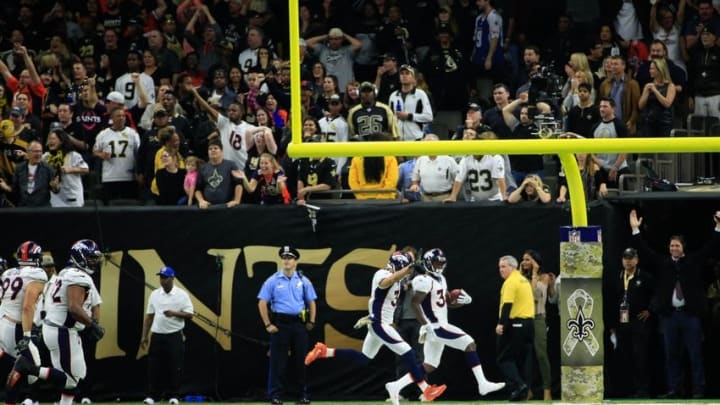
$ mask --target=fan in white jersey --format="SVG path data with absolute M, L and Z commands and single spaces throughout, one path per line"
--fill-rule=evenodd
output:
M 465 192 L 465 200 L 470 201 L 503 201 L 507 200 L 507 194 L 506 169 L 503 157 L 500 155 L 467 155 L 462 158 L 458 166 L 458 172 L 455 178 L 450 196 L 444 202 L 455 202 L 462 188 Z M 479 135 L 477 139 L 497 139 L 496 135 L 492 132 L 487 131 Z M 472 142 L 476 140 L 470 138 L 466 141 Z
M 43 339 L 49 351 L 53 367 L 40 367 L 20 357 L 15 365 L 17 371 L 26 375 L 31 375 L 50 382 L 61 390 L 60 405 L 71 405 L 74 397 L 75 386 L 86 376 L 86 366 L 79 331 L 88 327 L 88 336 L 92 339 L 99 340 L 104 336 L 104 330 L 84 309 L 86 300 L 91 299 L 94 282 L 90 276 L 98 269 L 102 255 L 96 243 L 88 239 L 83 239 L 74 243 L 70 251 L 70 264 L 58 273 L 45 301 L 46 314 L 43 323 Z
M 39 265 L 42 254 L 42 248 L 36 243 L 32 241 L 25 241 L 16 250 L 17 267 L 5 270 L 0 278 L 2 287 L 2 291 L 0 307 L 0 357 L 7 356 L 18 359 L 22 357 L 32 364 L 40 364 L 40 359 L 38 350 L 31 338 L 32 326 L 36 303 L 47 280 L 47 276 L 45 272 Z M 15 403 L 17 399 L 16 385 L 23 373 L 14 369 L 8 377 L 6 388 L 6 403 Z
M 386 267 L 378 270 L 373 277 L 371 287 L 371 297 L 369 301 L 369 315 L 356 324 L 356 328 L 367 326 L 368 332 L 363 343 L 362 351 L 330 348 L 320 341 L 315 346 L 306 356 L 304 364 L 308 365 L 318 359 L 336 357 L 346 362 L 361 365 L 365 365 L 376 356 L 382 346 L 387 347 L 402 358 L 406 367 L 410 372 L 401 378 L 402 382 L 392 386 L 393 390 L 387 389 L 394 405 L 399 404 L 399 391 L 405 386 L 415 381 L 427 399 L 432 400 L 442 394 L 447 386 L 440 386 L 428 385 L 425 381 L 424 371 L 416 361 L 415 354 L 410 345 L 404 341 L 392 324 L 395 310 L 397 306 L 401 288 L 400 281 L 411 274 L 413 258 L 410 254 L 401 252 L 394 252 L 391 256 Z M 395 391 L 395 386 L 400 387 Z
M 223 158 L 236 163 L 241 170 L 245 169 L 246 164 L 248 157 L 248 151 L 254 144 L 254 134 L 260 131 L 264 131 L 267 136 L 272 136 L 271 130 L 266 127 L 256 127 L 242 120 L 244 113 L 244 108 L 240 103 L 234 102 L 230 103 L 227 110 L 227 117 L 221 114 L 215 109 L 209 105 L 207 101 L 202 98 L 192 84 L 188 84 L 185 89 L 194 95 L 195 99 L 203 110 L 207 112 L 211 120 L 215 122 L 220 133 L 220 137 L 223 147 Z
M 113 121 L 112 126 L 101 131 L 96 138 L 92 154 L 102 160 L 102 180 L 103 184 L 109 183 L 128 182 L 134 182 L 134 173 L 135 169 L 137 152 L 140 145 L 140 139 L 138 134 L 134 129 L 125 126 L 126 121 L 124 108 L 119 107 L 111 111 L 111 117 Z
M 425 273 L 414 278 L 412 282 L 412 288 L 415 293 L 413 297 L 413 305 L 418 320 L 421 324 L 420 337 L 424 342 L 424 367 L 427 373 L 434 371 L 439 365 L 445 345 L 464 352 L 466 362 L 471 369 L 477 382 L 479 393 L 483 395 L 502 389 L 506 383 L 496 383 L 488 381 L 484 375 L 473 338 L 457 327 L 448 322 L 447 313 L 448 306 L 458 306 L 470 304 L 472 300 L 471 296 L 463 290 L 455 302 L 451 303 L 446 280 L 443 274 L 447 261 L 446 257 L 441 249 L 434 248 L 424 254 L 422 263 Z
M 124 98 L 124 105 L 129 109 L 137 105 L 140 100 L 139 94 L 142 88 L 144 92 L 146 100 L 138 106 L 143 108 L 150 104 L 155 103 L 155 86 L 152 77 L 141 71 L 142 52 L 136 49 L 131 49 L 128 54 L 126 59 L 128 72 L 118 77 L 115 82 L 114 90 L 122 94 Z

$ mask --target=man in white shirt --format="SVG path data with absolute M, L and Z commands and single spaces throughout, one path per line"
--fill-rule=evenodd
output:
M 408 191 L 416 193 L 422 191 L 422 201 L 436 201 L 441 202 L 450 196 L 455 178 L 458 171 L 458 166 L 454 158 L 448 155 L 442 155 L 440 156 L 421 156 L 417 158 L 412 174 L 412 183 Z M 423 141 L 435 141 L 439 140 L 438 136 L 434 134 L 426 134 Z
M 432 122 L 434 117 L 432 107 L 428 96 L 425 91 L 416 87 L 415 69 L 409 65 L 402 65 L 400 68 L 400 79 L 401 89 L 392 92 L 388 100 L 388 104 L 395 113 L 397 119 L 396 123 L 400 140 L 418 140 L 422 138 L 424 126 Z
M 185 326 L 185 321 L 193 318 L 194 309 L 188 293 L 174 286 L 175 272 L 173 268 L 165 266 L 157 273 L 161 286 L 152 292 L 149 299 L 140 342 L 141 348 L 147 348 L 150 341 L 150 332 L 152 332 L 152 341 L 149 346 L 148 353 L 149 375 L 148 392 L 149 396 L 144 400 L 144 404 L 154 404 L 154 398 L 159 398 L 162 393 L 159 389 L 165 387 L 165 394 L 171 405 L 177 405 L 180 385 L 180 378 L 183 368 L 185 348 L 183 330 Z
M 97 137 L 93 149 L 93 156 L 100 158 L 102 162 L 102 179 L 104 198 L 105 203 L 113 199 L 136 199 L 138 195 L 137 183 L 135 177 L 136 156 L 140 145 L 140 139 L 138 133 L 131 128 L 125 126 L 126 120 L 125 112 L 122 107 L 118 107 L 111 111 L 112 126 L 100 132 Z

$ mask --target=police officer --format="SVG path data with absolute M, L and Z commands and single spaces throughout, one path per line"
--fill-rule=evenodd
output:
M 637 398 L 649 398 L 649 392 L 651 371 L 648 366 L 650 338 L 652 333 L 650 305 L 654 292 L 654 279 L 651 274 L 638 268 L 638 254 L 635 248 L 626 248 L 622 254 L 622 261 L 623 269 L 616 279 L 615 288 L 615 313 L 609 323 L 612 343 L 616 347 L 618 375 L 631 372 L 632 378 L 622 378 L 623 381 L 634 383 L 633 396 Z
M 313 329 L 316 318 L 316 293 L 310 280 L 297 270 L 297 262 L 300 256 L 298 250 L 290 246 L 283 246 L 278 253 L 281 259 L 281 268 L 264 282 L 258 295 L 258 307 L 263 324 L 271 339 L 270 354 L 270 367 L 268 387 L 268 394 L 271 404 L 282 404 L 283 385 L 280 378 L 285 371 L 289 357 L 288 352 L 292 352 L 299 389 L 298 404 L 309 404 L 305 374 L 304 355 L 308 350 L 308 331 Z

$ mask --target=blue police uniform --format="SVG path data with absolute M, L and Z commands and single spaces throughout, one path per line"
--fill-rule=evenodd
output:
M 288 359 L 288 352 L 292 351 L 301 400 L 307 401 L 307 388 L 305 374 L 304 355 L 308 350 L 308 332 L 302 317 L 303 312 L 317 296 L 313 286 L 309 279 L 296 271 L 289 277 L 280 270 L 268 278 L 263 285 L 257 298 L 267 302 L 269 306 L 271 323 L 278 327 L 278 332 L 270 335 L 270 366 L 268 380 L 268 394 L 273 403 L 281 403 L 280 398 L 283 393 L 283 386 L 281 378 L 285 371 Z M 299 255 L 295 249 L 289 248 L 295 257 L 299 259 Z M 281 248 L 280 256 L 284 255 Z

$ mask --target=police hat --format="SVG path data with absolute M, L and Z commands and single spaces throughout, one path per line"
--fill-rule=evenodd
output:
M 278 253 L 279 257 L 283 258 L 284 257 L 289 256 L 295 259 L 299 259 L 300 255 L 298 251 L 298 250 L 291 246 L 287 245 L 282 247 L 281 247 Z

